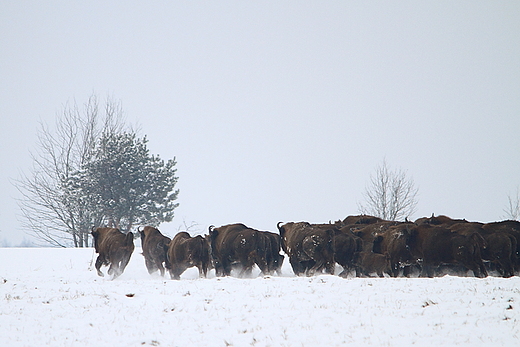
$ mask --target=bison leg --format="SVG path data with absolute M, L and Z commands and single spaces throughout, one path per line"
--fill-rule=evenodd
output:
M 100 255 L 99 255 L 96 260 L 95 267 L 97 271 L 98 276 L 103 277 L 104 277 L 104 275 L 101 271 L 100 269 L 104 262 L 104 258 Z
M 342 272 L 340 272 L 338 276 L 341 277 L 345 278 L 348 277 L 349 271 L 350 269 L 346 266 L 344 266 Z
M 201 264 L 198 264 L 197 266 L 199 273 L 199 278 L 207 278 L 207 268 Z
M 501 266 L 503 270 L 503 277 L 508 278 L 514 276 L 514 272 L 512 263 L 510 258 L 506 258 L 504 259 L 500 259 L 499 261 Z
M 259 257 L 259 259 L 256 259 L 255 263 L 256 263 L 259 268 L 260 268 L 261 272 L 264 276 L 271 275 L 271 271 L 265 258 L 263 257 Z
M 155 263 L 148 259 L 145 259 L 145 264 L 149 273 L 150 274 L 151 274 L 156 271 L 157 271 L 158 268 L 155 265 Z
M 165 268 L 163 267 L 162 262 L 158 261 L 157 260 L 156 265 L 162 277 L 164 277 L 165 272 Z
M 120 272 L 120 274 L 119 275 L 123 273 L 130 260 L 131 256 L 131 253 L 127 254 L 124 254 L 120 263 L 120 265 L 118 269 Z
M 114 279 L 118 277 L 121 273 L 120 272 L 119 267 L 117 263 L 112 262 L 108 270 L 108 274 L 111 275 L 112 275 L 112 279 Z
M 171 280 L 180 280 L 180 276 L 178 274 L 176 270 L 177 269 L 172 266 L 169 270 Z
M 299 261 L 294 257 L 290 257 L 289 260 L 292 268 L 295 275 L 298 276 L 302 275 L 305 271 L 305 269 Z
M 231 262 L 227 261 L 223 261 L 221 265 L 222 265 L 222 276 L 230 276 L 231 274 L 232 266 Z
M 325 272 L 331 275 L 334 275 L 335 271 L 335 262 L 329 262 L 325 264 Z
M 432 265 L 423 263 L 422 270 L 420 276 L 421 277 L 428 277 L 433 278 L 434 276 L 433 266 Z

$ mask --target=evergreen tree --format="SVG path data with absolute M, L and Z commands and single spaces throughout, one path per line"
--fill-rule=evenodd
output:
M 106 225 L 119 228 L 124 232 L 130 231 L 134 225 L 148 225 L 157 226 L 161 223 L 171 221 L 173 217 L 173 211 L 178 205 L 175 201 L 178 195 L 178 190 L 174 190 L 177 181 L 175 165 L 175 159 L 166 161 L 161 160 L 159 156 L 150 155 L 147 145 L 146 137 L 140 139 L 133 133 L 104 133 L 98 142 L 90 162 L 76 175 L 80 194 L 92 202 L 92 215 L 102 216 L 102 220 Z
M 141 139 L 124 125 L 121 104 L 108 99 L 102 108 L 94 95 L 88 99 L 83 112 L 75 103 L 66 105 L 62 115 L 57 117 L 54 130 L 43 123 L 38 133 L 38 148 L 33 154 L 33 168 L 29 174 L 23 174 L 15 183 L 22 195 L 19 204 L 24 228 L 45 244 L 63 247 L 88 247 L 92 227 L 107 225 L 118 227 L 123 231 L 129 231 L 134 225 L 155 225 L 172 220 L 178 193 L 174 188 L 177 181 L 175 165 L 175 159 L 166 162 L 148 152 L 146 136 Z

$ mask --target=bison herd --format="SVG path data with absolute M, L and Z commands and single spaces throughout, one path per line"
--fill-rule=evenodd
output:
M 214 268 L 216 276 L 229 276 L 234 269 L 240 277 L 250 276 L 255 264 L 263 275 L 281 274 L 281 268 L 286 255 L 296 276 L 311 276 L 318 273 L 334 274 L 336 263 L 342 267 L 339 276 L 346 277 L 351 273 L 358 277 L 376 274 L 380 277 L 387 275 L 392 277 L 409 276 L 415 273 L 422 277 L 433 277 L 447 273 L 466 273 L 470 270 L 476 277 L 487 277 L 489 271 L 495 271 L 503 277 L 512 277 L 520 271 L 519 255 L 520 249 L 520 221 L 504 221 L 485 224 L 441 216 L 424 217 L 414 221 L 396 222 L 365 215 L 346 217 L 334 223 L 316 224 L 305 222 L 277 223 L 278 233 L 257 230 L 240 223 L 216 227 L 210 226 L 208 235 L 191 237 L 188 232 L 178 232 L 173 239 L 163 235 L 158 229 L 148 226 L 139 231 L 146 268 L 150 274 L 159 271 L 162 277 L 167 269 L 171 278 L 178 280 L 183 272 L 190 267 L 197 267 L 200 277 L 206 277 L 209 270 Z M 109 266 L 108 274 L 115 278 L 122 274 L 130 259 L 134 246 L 132 233 L 125 234 L 114 228 L 98 228 L 92 231 L 95 251 L 99 254 L 95 264 L 98 275 L 103 276 L 101 265 Z

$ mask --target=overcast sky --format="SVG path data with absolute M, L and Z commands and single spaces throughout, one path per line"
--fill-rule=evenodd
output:
M 183 223 L 197 222 L 201 231 L 209 226 L 241 222 L 258 229 L 275 231 L 277 221 L 327 222 L 358 213 L 358 205 L 371 175 L 384 158 L 390 167 L 404 169 L 419 187 L 418 208 L 413 219 L 433 213 L 483 222 L 503 219 L 508 194 L 514 194 L 520 183 L 520 7 L 519 1 L 369 1 L 187 1 L 183 2 L 83 1 L 4 1 L 0 5 L 0 238 L 16 244 L 25 237 L 18 218 L 17 191 L 10 181 L 31 168 L 30 150 L 35 150 L 39 120 L 52 124 L 67 102 L 85 103 L 93 92 L 103 99 L 108 95 L 121 101 L 128 122 L 140 125 L 141 135 L 147 135 L 151 152 L 165 159 L 177 157 L 179 204 L 174 221 L 160 226 L 164 234 L 173 235 Z

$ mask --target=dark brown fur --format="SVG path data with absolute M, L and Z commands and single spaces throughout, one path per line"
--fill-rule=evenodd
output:
M 504 221 L 489 223 L 483 225 L 483 229 L 488 233 L 499 232 L 503 232 L 514 237 L 513 246 L 514 252 L 513 256 L 514 268 L 516 272 L 520 271 L 520 222 L 518 221 L 506 220 Z
M 338 276 L 346 277 L 351 270 L 356 269 L 353 261 L 354 253 L 362 251 L 362 239 L 356 236 L 350 231 L 349 227 L 345 227 L 339 230 L 341 231 L 335 233 L 334 240 L 334 258 L 337 263 L 343 267 L 343 271 Z
M 334 225 L 312 225 L 306 222 L 301 222 L 295 223 L 291 222 L 280 226 L 278 222 L 278 227 L 282 241 L 282 247 L 285 253 L 289 256 L 289 260 L 295 274 L 299 276 L 304 274 L 308 275 L 312 275 L 316 272 L 325 269 L 326 273 L 334 274 L 335 261 L 334 258 L 334 237 L 335 229 Z
M 208 241 L 200 235 L 192 237 L 186 232 L 178 232 L 170 243 L 167 254 L 168 262 L 168 268 L 171 278 L 178 280 L 184 271 L 189 268 L 195 266 L 199 269 L 199 277 L 206 277 L 210 264 L 210 249 Z
M 435 273 L 435 269 L 442 264 L 462 265 L 468 269 L 472 270 L 476 277 L 487 277 L 487 272 L 483 264 L 480 252 L 481 247 L 485 242 L 481 235 L 475 232 L 468 235 L 462 235 L 444 227 L 425 225 L 421 225 L 414 228 L 411 244 L 411 250 L 415 257 L 423 259 L 421 276 L 433 277 Z
M 354 255 L 354 262 L 356 265 L 356 271 L 358 275 L 362 274 L 369 277 L 371 273 L 376 273 L 380 277 L 384 277 L 384 272 L 392 276 L 392 272 L 390 264 L 390 257 L 386 254 L 382 254 L 370 252 L 356 252 Z
M 98 228 L 91 233 L 94 239 L 95 250 L 98 255 L 95 265 L 98 276 L 104 276 L 100 269 L 102 265 L 109 266 L 108 273 L 109 275 L 113 275 L 113 280 L 123 273 L 129 261 L 134 248 L 133 237 L 133 233 L 124 234 L 115 228 Z
M 210 227 L 209 232 L 211 243 L 212 256 L 217 276 L 229 276 L 233 267 L 240 268 L 239 277 L 250 276 L 254 265 L 258 266 L 264 275 L 268 274 L 268 266 L 266 258 L 266 240 L 260 236 L 259 231 L 248 227 L 240 223 L 222 226 L 217 228 Z
M 280 254 L 281 246 L 281 239 L 279 234 L 274 233 L 266 231 L 261 231 L 259 235 L 265 239 L 265 256 L 267 264 L 268 269 L 268 273 L 271 275 L 275 273 L 275 272 L 279 275 L 281 275 L 281 269 L 284 259 L 284 255 Z
M 157 229 L 147 225 L 143 230 L 139 230 L 144 258 L 145 258 L 145 264 L 150 274 L 158 270 L 160 271 L 161 276 L 164 276 L 165 270 L 163 265 L 164 263 L 168 267 L 166 263 L 167 259 L 167 252 L 169 244 L 171 240 L 170 238 L 165 236 Z
M 404 268 L 403 272 L 405 276 L 409 275 L 410 266 L 416 263 L 416 262 L 411 253 L 409 248 L 410 236 L 410 229 L 416 226 L 412 223 L 400 223 L 397 225 L 391 226 L 386 230 L 375 235 L 372 252 L 383 254 L 388 254 L 390 259 L 390 263 L 392 270 L 392 276 L 396 278 L 399 274 L 401 268 Z

